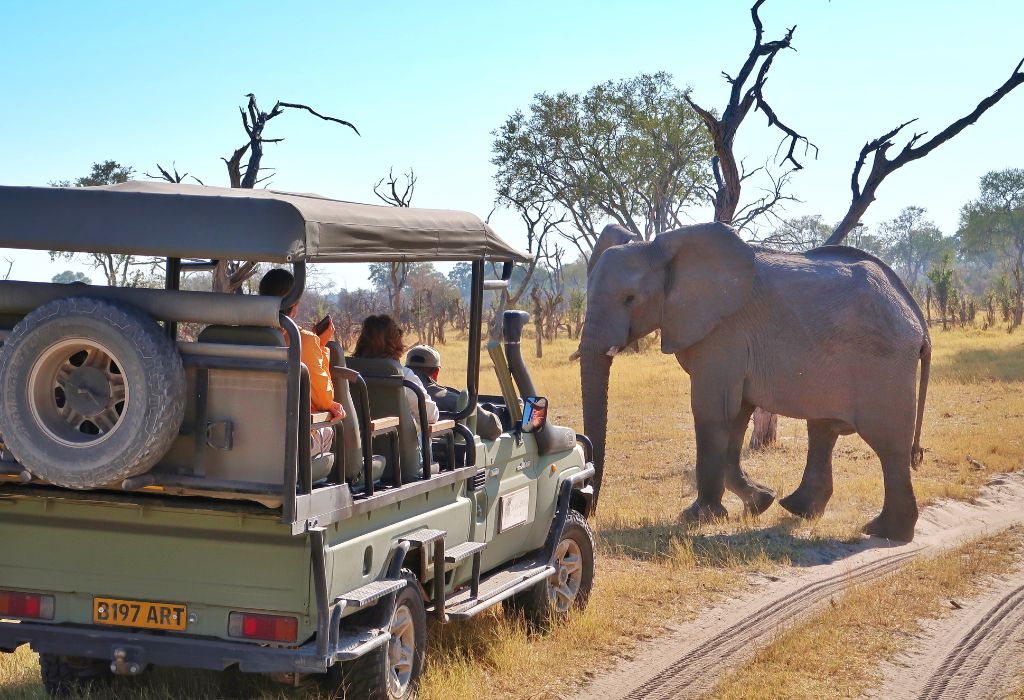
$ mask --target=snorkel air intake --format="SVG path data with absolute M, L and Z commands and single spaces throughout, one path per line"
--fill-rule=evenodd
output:
M 515 310 L 506 310 L 503 315 L 503 329 L 504 347 L 509 369 L 523 399 L 530 396 L 538 396 L 531 376 L 522 356 L 521 347 L 522 330 L 531 318 L 528 312 Z

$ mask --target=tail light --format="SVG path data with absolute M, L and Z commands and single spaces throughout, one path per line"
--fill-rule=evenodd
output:
M 251 613 L 231 612 L 229 616 L 228 635 L 236 637 L 264 641 L 289 642 L 297 642 L 298 626 L 298 620 L 294 617 Z
M 54 615 L 54 597 L 52 596 L 0 590 L 0 617 L 6 616 L 16 618 L 39 619 L 52 620 Z

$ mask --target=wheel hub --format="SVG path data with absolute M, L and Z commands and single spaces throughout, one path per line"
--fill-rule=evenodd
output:
M 121 370 L 120 362 L 107 347 L 91 339 L 73 338 L 58 342 L 43 351 L 32 367 L 28 381 L 30 410 L 37 426 L 55 441 L 69 447 L 81 448 L 92 447 L 105 440 L 118 429 L 129 398 L 129 389 Z
M 548 597 L 553 607 L 560 613 L 567 613 L 575 602 L 581 587 L 583 567 L 581 550 L 578 544 L 573 539 L 563 539 L 558 545 L 556 550 L 555 563 L 556 571 L 548 580 Z
M 106 374 L 102 370 L 92 367 L 80 367 L 73 370 L 63 384 L 63 391 L 71 410 L 90 418 L 95 416 L 108 407 L 111 396 L 110 383 Z

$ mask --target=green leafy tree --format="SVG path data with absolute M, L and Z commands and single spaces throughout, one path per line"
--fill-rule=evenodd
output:
M 943 330 L 947 330 L 947 310 L 951 301 L 955 301 L 958 295 L 954 286 L 955 269 L 953 265 L 953 259 L 951 254 L 947 252 L 943 256 L 938 264 L 934 265 L 927 273 L 927 277 L 932 284 L 940 311 L 943 326 Z
M 573 230 L 559 230 L 586 255 L 594 247 L 599 226 L 613 221 L 648 239 L 680 224 L 680 212 L 703 197 L 712 177 L 708 166 L 714 151 L 700 119 L 685 100 L 686 92 L 675 87 L 669 74 L 661 72 L 615 82 L 602 83 L 581 94 L 536 94 L 528 112 L 516 111 L 494 132 L 493 159 L 499 203 L 521 210 L 529 205 L 553 205 L 572 225 Z
M 1024 169 L 1009 169 L 987 173 L 980 179 L 980 197 L 966 204 L 961 211 L 960 243 L 965 255 L 975 254 L 996 253 L 1000 265 L 1013 280 L 1011 330 L 1020 325 L 1024 316 Z
M 66 270 L 54 276 L 51 281 L 54 283 L 68 284 L 78 282 L 91 285 L 93 280 L 80 271 L 76 271 Z
M 952 253 L 952 240 L 943 238 L 942 233 L 935 224 L 925 218 L 926 209 L 916 206 L 905 207 L 894 219 L 882 223 L 879 228 L 879 238 L 881 257 L 891 264 L 911 290 L 917 289 L 922 276 L 929 267 L 941 261 L 946 253 Z

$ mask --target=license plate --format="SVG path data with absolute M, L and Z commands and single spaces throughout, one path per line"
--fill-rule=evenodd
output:
M 187 605 L 175 603 L 163 603 L 105 598 L 94 598 L 93 609 L 93 620 L 94 624 L 177 631 L 185 631 L 187 622 Z

